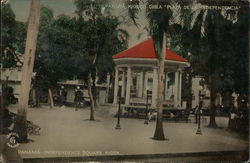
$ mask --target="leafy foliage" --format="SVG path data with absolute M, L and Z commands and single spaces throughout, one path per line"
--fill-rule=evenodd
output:
M 70 59 L 74 52 L 72 46 L 74 45 L 73 39 L 76 38 L 73 32 L 75 28 L 76 20 L 66 16 L 62 15 L 56 19 L 54 18 L 52 10 L 46 7 L 41 7 L 41 17 L 38 41 L 37 55 L 35 63 L 35 72 L 37 72 L 36 77 L 35 83 L 35 87 L 42 89 L 46 89 L 55 87 L 58 81 L 69 79 L 73 78 L 73 67 L 70 61 Z
M 188 59 L 191 62 L 194 73 L 193 75 L 200 75 L 205 77 L 208 83 L 211 75 L 218 72 L 218 80 L 216 86 L 216 90 L 222 92 L 230 91 L 243 92 L 247 92 L 248 72 L 246 70 L 249 64 L 248 59 L 248 45 L 247 47 L 248 37 L 247 32 L 249 28 L 248 23 L 242 23 L 249 21 L 249 11 L 244 7 L 240 7 L 238 15 L 238 21 L 234 23 L 221 14 L 221 10 L 213 10 L 207 11 L 205 20 L 204 17 L 205 11 L 200 12 L 196 19 L 196 22 L 191 29 L 190 23 L 192 22 L 192 14 L 187 10 L 184 16 L 184 26 L 175 27 L 181 29 L 171 34 L 171 48 L 178 53 L 187 58 L 188 51 L 193 55 Z M 201 33 L 203 27 L 204 34 Z
M 96 17 L 96 21 L 91 19 L 85 20 L 81 17 L 77 18 L 71 18 L 65 15 L 61 15 L 55 19 L 52 10 L 46 7 L 41 7 L 41 19 L 36 62 L 35 66 L 35 70 L 37 73 L 35 83 L 35 87 L 42 89 L 47 89 L 56 86 L 57 82 L 60 81 L 72 79 L 81 79 L 87 82 L 88 72 L 91 71 L 93 78 L 97 74 L 99 77 L 99 82 L 105 82 L 107 73 L 111 73 L 113 70 L 114 64 L 112 60 L 112 56 L 125 48 L 126 42 L 126 32 L 118 30 L 120 23 L 116 17 Z M 94 53 L 97 53 L 96 63 L 93 65 Z
M 108 2 L 107 0 L 75 0 L 75 4 L 77 8 L 76 12 L 79 17 L 81 18 L 86 17 L 90 17 L 88 18 L 94 19 L 103 15 L 104 7 L 105 6 L 107 6 Z
M 1 61 L 2 63 L 4 68 L 6 68 L 15 67 L 17 62 L 14 55 L 15 51 L 17 51 L 21 53 L 24 53 L 26 31 L 26 28 L 25 23 L 15 21 L 15 15 L 9 3 L 1 3 L 1 10 L 2 20 L 1 25 L 2 23 L 1 34 L 1 53 L 5 55 L 3 55 Z
M 86 75 L 90 69 L 95 77 L 97 73 L 100 82 L 105 82 L 107 73 L 111 73 L 113 71 L 114 65 L 112 58 L 113 55 L 118 53 L 126 48 L 127 44 L 128 35 L 126 31 L 119 29 L 119 26 L 121 23 L 117 17 L 106 15 L 103 12 L 104 6 L 109 2 L 106 0 L 74 0 L 77 8 L 77 13 L 79 17 L 78 22 L 80 24 L 84 24 L 84 28 L 79 28 L 79 36 L 85 38 L 86 44 L 81 47 L 85 47 L 84 48 L 81 53 L 76 56 L 80 57 L 76 60 L 86 63 L 84 64 L 76 64 L 80 71 L 82 71 L 77 74 L 86 74 L 77 77 L 87 80 Z
M 155 47 L 157 52 L 157 56 L 161 51 L 162 47 L 163 36 L 164 32 L 169 31 L 170 21 L 172 14 L 171 10 L 165 6 L 170 5 L 170 1 L 161 1 L 153 0 L 149 0 L 147 1 L 146 14 L 147 14 L 146 16 L 149 24 L 150 34 L 152 37 L 154 41 Z M 153 5 L 159 6 L 158 7 L 157 9 L 153 9 L 149 7 Z
M 126 0 L 125 3 L 125 5 L 128 10 L 127 15 L 128 13 L 129 18 L 132 20 L 133 24 L 137 26 L 138 28 L 139 24 L 137 22 L 138 18 L 138 14 L 140 10 L 139 5 L 140 5 L 140 1 L 139 0 L 135 0 L 131 1 L 132 0 Z

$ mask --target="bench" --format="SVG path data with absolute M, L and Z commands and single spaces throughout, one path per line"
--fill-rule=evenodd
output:
M 188 121 L 189 115 L 189 111 L 185 109 L 177 109 L 171 108 L 173 109 L 163 109 L 163 117 L 167 119 L 178 121 Z
M 148 104 L 148 111 L 146 108 L 146 104 L 142 103 L 133 103 L 133 105 L 121 105 L 122 109 L 123 109 L 127 112 L 124 114 L 128 117 L 145 118 L 147 113 L 148 113 L 148 116 L 153 115 L 155 120 L 155 114 L 156 110 L 150 107 L 151 104 Z M 181 109 L 169 108 L 167 109 L 163 109 L 163 118 L 165 119 L 177 121 L 188 121 L 189 115 L 189 111 L 185 109 Z
M 146 104 L 142 105 L 138 104 L 136 105 L 122 105 L 122 109 L 123 107 L 124 109 L 127 113 L 127 116 L 130 117 L 130 116 L 135 117 L 145 117 L 148 111 L 148 113 L 149 113 L 155 110 L 153 109 L 148 106 L 148 110 L 146 107 Z

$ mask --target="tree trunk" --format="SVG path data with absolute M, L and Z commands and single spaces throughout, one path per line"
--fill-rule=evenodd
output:
M 54 107 L 53 95 L 51 89 L 49 87 L 48 92 L 50 104 L 50 108 L 53 109 Z
M 32 89 L 32 98 L 31 96 L 32 100 L 32 104 L 33 106 L 31 107 L 35 107 L 36 105 L 36 91 L 34 87 Z
M 19 106 L 16 122 L 14 128 L 15 132 L 20 135 L 19 136 L 19 140 L 17 140 L 21 143 L 28 142 L 27 136 L 27 125 L 26 121 L 29 96 L 29 92 L 31 84 L 31 81 L 34 63 L 37 40 L 37 39 L 39 27 L 40 11 L 40 0 L 32 0 L 31 3 L 30 13 L 28 25 L 27 36 L 25 51 L 24 60 L 22 70 L 22 75 L 21 88 Z
M 192 79 L 193 75 L 192 72 L 192 68 L 190 65 L 189 69 L 188 74 L 189 72 L 189 76 L 188 81 L 189 79 L 188 84 L 189 91 L 188 104 L 188 109 L 191 110 L 193 108 L 192 103 L 193 99 L 192 86 Z
M 35 89 L 35 98 L 36 96 L 35 101 L 35 105 L 36 107 L 40 107 L 40 93 L 38 89 Z
M 212 74 L 211 76 L 210 85 L 210 121 L 208 127 L 215 128 L 217 127 L 216 120 L 215 122 L 216 110 L 215 102 L 216 96 L 216 85 L 217 79 L 216 74 Z
M 90 120 L 94 120 L 94 102 L 92 90 L 92 79 L 91 72 L 89 72 L 88 77 L 88 92 L 90 100 Z
M 4 108 L 5 110 L 4 103 L 3 92 L 2 90 L 2 95 L 0 92 L 0 134 L 2 134 L 3 130 L 3 129 L 4 125 L 3 127 L 4 119 Z
M 95 120 L 94 117 L 94 109 L 95 103 L 92 90 L 92 82 L 91 68 L 88 74 L 88 92 L 90 100 L 90 120 Z M 97 53 L 96 51 L 98 50 L 94 49 L 94 51 L 93 58 L 94 56 L 92 63 L 93 66 L 95 66 L 96 61 L 97 57 Z M 93 83 L 93 86 L 94 84 L 96 83 Z M 94 82 L 96 81 L 93 81 Z
M 222 103 L 224 107 L 228 108 L 232 108 L 233 106 L 233 101 L 232 92 L 228 91 L 222 94 Z
M 156 126 L 154 136 L 153 138 L 156 140 L 165 140 L 165 138 L 163 128 L 163 118 L 162 114 L 163 110 L 163 101 L 164 93 L 163 95 L 164 87 L 164 64 L 166 52 L 166 33 L 164 33 L 163 38 L 162 46 L 162 50 L 160 55 L 158 59 L 158 80 L 157 103 L 157 115 Z
M 109 96 L 110 88 L 110 74 L 107 74 L 107 83 L 106 92 L 105 103 L 108 103 Z
M 5 99 L 5 93 L 4 95 L 5 91 L 6 83 L 4 82 L 3 81 L 2 86 L 0 92 L 0 134 L 4 133 L 3 132 L 4 126 L 4 117 L 5 119 L 4 115 L 6 107 L 4 99 Z

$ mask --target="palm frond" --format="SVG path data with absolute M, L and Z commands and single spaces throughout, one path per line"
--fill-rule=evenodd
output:
M 79 17 L 83 17 L 84 15 L 89 16 L 93 15 L 94 12 L 94 15 L 99 16 L 103 15 L 104 9 L 105 6 L 109 6 L 106 4 L 108 4 L 108 0 L 74 0 L 74 2 L 76 6 L 76 13 Z M 94 8 L 93 10 L 91 6 L 95 7 Z M 105 10 L 107 10 L 106 8 Z
M 138 22 L 137 24 L 138 17 L 138 14 L 140 10 L 139 3 L 140 5 L 140 1 L 138 0 L 131 0 L 133 1 L 129 0 L 126 0 L 125 3 L 126 8 L 128 8 L 128 15 L 129 17 L 137 28 L 138 27 L 140 26 Z
M 143 34 L 143 32 L 141 32 L 137 35 L 137 39 L 140 40 Z
M 149 24 L 150 34 L 152 37 L 153 38 L 156 51 L 157 55 L 160 54 L 162 48 L 163 34 L 167 31 L 169 27 L 169 23 L 172 16 L 172 13 L 170 8 L 165 7 L 163 6 L 167 6 L 171 5 L 171 0 L 167 1 L 149 0 L 148 0 L 146 6 L 146 14 L 147 12 L 146 19 L 147 19 Z M 156 9 L 153 9 L 149 6 L 160 6 Z

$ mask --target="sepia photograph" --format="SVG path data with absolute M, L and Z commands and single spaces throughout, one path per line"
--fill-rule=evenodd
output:
M 0 77 L 0 163 L 54 163 L 155 162 L 177 163 L 196 162 L 249 162 L 249 78 L 249 40 L 250 0 L 244 0 L 1 0 Z

